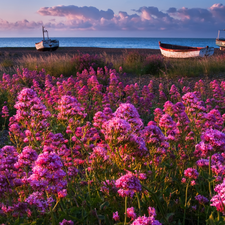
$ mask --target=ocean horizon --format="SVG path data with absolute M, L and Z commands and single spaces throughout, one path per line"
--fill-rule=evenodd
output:
M 208 46 L 211 47 L 218 48 L 215 43 L 215 38 L 156 38 L 150 38 L 142 37 L 144 38 L 124 37 L 93 37 L 51 37 L 51 39 L 59 39 L 59 47 L 89 47 L 112 48 L 132 48 L 155 49 L 159 49 L 158 42 L 174 44 L 181 45 L 196 47 L 204 47 Z M 7 47 L 35 47 L 35 43 L 39 42 L 43 39 L 39 37 L 10 37 L 8 38 L 0 38 L 0 48 Z

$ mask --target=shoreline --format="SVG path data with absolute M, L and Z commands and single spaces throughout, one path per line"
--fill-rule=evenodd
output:
M 0 47 L 0 56 L 5 55 L 3 56 L 14 57 L 20 57 L 24 55 L 41 56 L 47 56 L 52 54 L 55 55 L 63 55 L 61 54 L 73 55 L 81 53 L 82 54 L 89 54 L 93 55 L 98 54 L 96 55 L 102 54 L 113 55 L 117 56 L 122 55 L 125 53 L 136 51 L 141 54 L 157 55 L 161 55 L 161 53 L 159 49 L 154 49 L 134 48 L 112 48 L 92 47 L 60 47 L 55 51 L 37 51 L 35 47 Z M 219 55 L 224 54 L 224 51 L 219 50 L 219 48 L 215 48 L 214 51 L 214 55 Z
M 92 47 L 60 47 L 55 51 L 37 51 L 35 47 L 0 47 L 0 53 L 2 52 L 6 52 L 10 54 L 16 54 L 19 56 L 26 55 L 24 54 L 38 55 L 42 56 L 51 54 L 56 55 L 61 54 L 71 54 L 69 55 L 81 53 L 84 54 L 101 54 L 105 53 L 111 55 L 121 55 L 126 52 L 129 52 L 136 51 L 142 54 L 161 54 L 159 49 L 146 49 L 126 48 L 112 48 Z

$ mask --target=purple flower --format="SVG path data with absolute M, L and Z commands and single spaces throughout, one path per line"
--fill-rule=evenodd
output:
M 115 184 L 117 188 L 120 188 L 120 190 L 118 190 L 118 193 L 123 197 L 131 195 L 130 196 L 132 197 L 135 192 L 140 192 L 142 189 L 139 179 L 136 176 L 129 172 L 129 173 L 125 174 L 127 175 L 122 176 L 118 179 L 117 179 Z
M 196 197 L 195 195 L 195 199 L 200 203 L 198 204 L 205 204 L 210 201 L 205 197 L 201 195 L 197 195 Z

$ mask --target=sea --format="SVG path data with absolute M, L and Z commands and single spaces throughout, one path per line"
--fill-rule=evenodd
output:
M 159 49 L 159 45 L 158 42 L 173 44 L 189 46 L 196 47 L 206 47 L 206 46 L 218 48 L 215 43 L 215 38 L 142 38 L 120 37 L 116 38 L 116 37 L 110 38 L 112 37 L 57 37 L 51 37 L 51 39 L 59 39 L 59 47 L 90 47 L 113 48 L 131 48 L 135 49 L 139 48 L 148 49 Z M 0 38 L 0 48 L 3 47 L 35 47 L 35 43 L 39 42 L 43 39 L 36 37 L 23 38 Z

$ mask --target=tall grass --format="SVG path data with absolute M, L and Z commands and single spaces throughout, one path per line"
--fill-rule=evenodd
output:
M 75 75 L 76 73 L 74 65 L 71 62 L 71 56 L 67 54 L 63 55 L 60 56 L 51 54 L 52 55 L 46 56 L 42 56 L 36 57 L 38 56 L 33 56 L 29 54 L 24 56 L 16 61 L 16 63 L 20 69 L 23 68 L 27 68 L 30 70 L 41 70 L 43 67 L 48 75 L 49 74 L 53 76 L 59 76 L 62 74 L 66 76 Z
M 104 65 L 112 67 L 118 70 L 121 66 L 124 72 L 132 74 L 141 75 L 145 74 L 158 75 L 165 73 L 172 78 L 180 76 L 186 76 L 190 77 L 202 75 L 212 75 L 225 73 L 225 54 L 221 55 L 216 55 L 205 58 L 183 59 L 172 59 L 164 58 L 160 55 L 153 55 L 141 54 L 136 51 L 129 52 L 125 51 L 122 55 L 111 55 L 104 52 L 103 54 L 93 56 L 86 54 L 80 54 L 68 55 L 70 54 L 56 55 L 52 54 L 47 56 L 39 56 L 25 55 L 19 58 L 11 59 L 3 60 L 0 64 L 0 72 L 12 74 L 15 73 L 17 68 L 27 68 L 30 70 L 41 70 L 43 67 L 47 73 L 57 77 L 61 75 L 67 76 L 76 75 L 77 72 L 80 72 L 80 66 L 82 63 L 82 69 L 89 69 L 89 67 L 95 65 L 95 71 L 98 66 L 103 67 Z
M 168 71 L 167 72 L 170 77 L 180 76 L 180 75 L 185 76 L 189 76 L 210 75 L 224 73 L 225 71 L 225 54 L 221 55 L 202 58 L 184 59 L 166 59 L 166 61 L 170 63 L 170 67 Z

